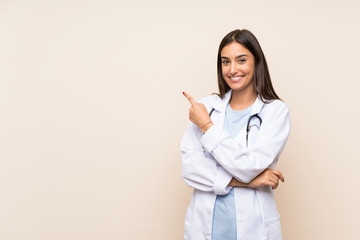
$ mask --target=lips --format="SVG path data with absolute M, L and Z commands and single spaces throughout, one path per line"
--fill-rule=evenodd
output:
M 236 76 L 230 77 L 231 82 L 235 83 L 240 81 L 245 75 L 241 76 Z

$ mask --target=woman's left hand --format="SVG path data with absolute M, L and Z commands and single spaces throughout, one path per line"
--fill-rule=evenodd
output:
M 243 183 L 234 178 L 233 177 L 228 186 L 235 187 L 244 187 L 255 188 L 265 186 L 270 186 L 273 188 L 271 189 L 276 189 L 278 187 L 279 181 L 280 179 L 283 183 L 284 182 L 284 178 L 281 172 L 277 170 L 269 168 L 265 170 L 251 181 L 250 183 Z
M 214 124 L 212 123 L 207 110 L 204 104 L 200 103 L 197 103 L 188 93 L 184 92 L 183 91 L 184 96 L 188 99 L 191 104 L 191 106 L 189 110 L 189 119 L 203 131 L 201 132 L 205 132 Z

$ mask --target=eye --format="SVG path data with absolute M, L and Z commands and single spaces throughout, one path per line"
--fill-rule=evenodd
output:
M 223 64 L 227 64 L 231 61 L 227 60 L 223 60 L 222 62 Z
M 241 63 L 245 63 L 246 61 L 246 59 L 239 59 L 238 62 Z

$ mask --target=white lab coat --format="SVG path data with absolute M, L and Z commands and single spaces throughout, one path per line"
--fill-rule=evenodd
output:
M 184 235 L 185 240 L 211 240 L 213 212 L 216 195 L 223 195 L 228 193 L 231 188 L 227 186 L 233 176 L 244 184 L 249 182 L 267 168 L 274 168 L 285 145 L 290 131 L 290 118 L 288 109 L 284 102 L 277 100 L 265 104 L 257 97 L 252 110 L 251 116 L 256 113 L 262 118 L 262 125 L 257 118 L 252 118 L 248 141 L 248 147 L 246 147 L 246 125 L 238 134 L 235 139 L 231 139 L 228 134 L 223 128 L 226 106 L 231 96 L 231 89 L 222 100 L 215 94 L 200 100 L 206 107 L 208 111 L 215 109 L 211 116 L 214 125 L 203 135 L 196 125 L 190 122 L 181 141 L 181 152 L 183 172 L 183 177 L 186 183 L 194 189 L 191 201 L 186 213 Z M 247 197 L 255 192 L 261 212 L 263 225 L 262 240 L 282 240 L 279 215 L 271 186 L 266 186 L 255 189 L 245 188 L 234 188 L 234 194 L 236 210 L 237 240 L 250 240 L 247 233 L 252 232 L 247 225 L 249 213 L 246 211 Z M 221 166 L 217 167 L 217 161 Z M 241 208 L 236 206 L 243 204 Z

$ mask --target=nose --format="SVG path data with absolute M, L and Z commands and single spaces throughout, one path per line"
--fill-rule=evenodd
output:
M 230 73 L 231 75 L 235 75 L 238 71 L 237 67 L 236 66 L 235 62 L 232 62 L 230 68 Z

